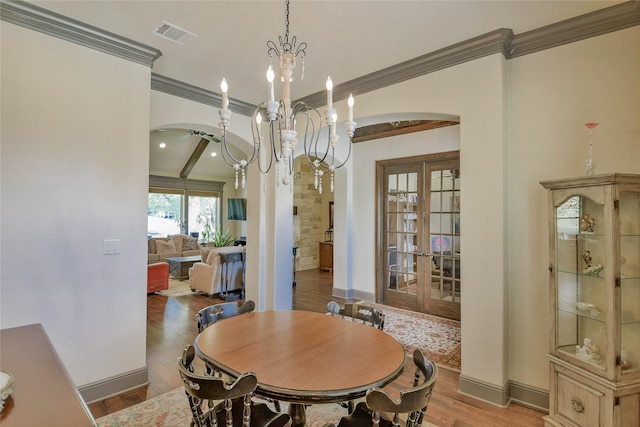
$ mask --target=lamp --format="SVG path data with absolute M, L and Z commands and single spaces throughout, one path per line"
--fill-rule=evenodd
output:
M 348 99 L 349 115 L 345 127 L 349 138 L 347 155 L 343 163 L 335 165 L 335 150 L 338 139 L 336 132 L 337 114 L 333 106 L 333 82 L 329 76 L 326 82 L 327 106 L 324 112 L 324 123 L 328 129 L 326 142 L 320 142 L 323 120 L 320 112 L 301 101 L 291 105 L 290 90 L 296 64 L 296 58 L 301 57 L 302 64 L 301 79 L 304 79 L 304 61 L 307 46 L 305 42 L 296 45 L 296 37 L 289 38 L 289 0 L 286 0 L 285 35 L 279 38 L 279 47 L 271 39 L 267 43 L 268 51 L 271 61 L 266 74 L 268 84 L 269 100 L 259 105 L 254 112 L 251 120 L 253 143 L 253 151 L 247 160 L 234 157 L 229 148 L 226 135 L 230 122 L 231 112 L 228 108 L 228 85 L 224 77 L 221 83 L 221 107 L 219 111 L 221 134 L 222 156 L 226 163 L 235 168 L 235 189 L 240 184 L 244 188 L 246 183 L 245 172 L 248 165 L 257 161 L 259 171 L 264 174 L 268 174 L 275 161 L 277 184 L 289 185 L 293 179 L 293 156 L 298 142 L 296 126 L 304 130 L 304 156 L 315 174 L 314 186 L 322 194 L 322 176 L 330 172 L 331 180 L 330 191 L 334 191 L 334 170 L 343 166 L 350 157 L 352 140 L 357 125 L 353 120 L 353 110 L 354 100 L 351 94 Z M 280 65 L 280 79 L 282 83 L 282 96 L 279 102 L 275 100 L 273 81 L 275 77 L 273 66 L 274 56 L 278 57 Z M 267 146 L 263 141 L 264 137 L 263 127 L 265 127 L 269 142 Z

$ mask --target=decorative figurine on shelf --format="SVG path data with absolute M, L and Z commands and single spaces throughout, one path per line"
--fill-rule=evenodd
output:
M 580 225 L 580 230 L 583 232 L 589 233 L 593 233 L 595 230 L 595 219 L 593 218 L 588 214 L 583 214 Z
M 595 304 L 583 302 L 576 302 L 576 307 L 577 305 L 578 310 L 589 310 L 591 316 L 596 316 L 600 314 L 600 311 L 596 308 Z
M 631 366 L 632 366 L 630 362 L 628 362 L 628 355 L 626 351 L 626 350 L 623 349 L 621 352 L 621 366 L 622 370 L 626 370 L 631 368 Z
M 584 346 L 576 345 L 576 356 L 581 359 L 595 363 L 599 364 L 601 360 L 600 351 L 598 344 L 593 344 L 589 338 L 585 338 L 583 342 Z
M 594 276 L 598 276 L 600 272 L 605 268 L 602 264 L 598 264 L 596 265 L 590 266 L 584 269 L 583 270 L 583 274 Z
M 584 342 L 584 346 L 576 345 L 576 356 L 577 356 L 582 359 L 587 360 L 589 359 L 589 346 L 591 345 L 591 341 L 589 338 L 585 338 L 583 344 Z
M 591 251 L 585 251 L 582 257 L 586 264 L 586 268 L 588 268 L 592 266 L 592 258 L 590 252 Z

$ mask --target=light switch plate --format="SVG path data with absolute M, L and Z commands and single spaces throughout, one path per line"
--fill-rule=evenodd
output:
M 120 239 L 110 239 L 108 240 L 104 240 L 104 252 L 103 252 L 105 255 L 110 254 L 116 254 L 120 253 Z

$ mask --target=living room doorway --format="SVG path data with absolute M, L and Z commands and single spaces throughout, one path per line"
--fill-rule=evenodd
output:
M 318 269 L 329 272 L 333 272 L 333 219 L 331 214 L 334 199 L 328 182 L 324 182 L 322 194 L 314 186 L 314 174 L 304 156 L 299 156 L 294 161 L 293 217 L 293 241 L 296 248 L 295 263 L 295 270 L 300 271 Z

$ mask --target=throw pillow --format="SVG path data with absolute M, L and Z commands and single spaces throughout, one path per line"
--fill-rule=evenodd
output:
M 156 243 L 156 247 L 158 255 L 159 254 L 165 253 L 176 252 L 176 249 L 175 244 L 172 240 L 166 241 L 157 240 Z
M 197 241 L 197 239 L 193 237 L 184 237 L 183 240 L 183 244 L 182 249 L 183 251 L 192 250 L 197 250 L 199 249 Z
M 148 240 L 148 253 L 151 254 L 156 254 L 156 244 L 155 246 L 156 239 L 154 238 L 152 238 Z
M 186 236 L 182 234 L 176 234 L 172 236 L 171 235 L 171 239 L 174 243 L 175 247 L 178 251 L 182 251 L 183 245 L 183 239 L 188 236 Z

